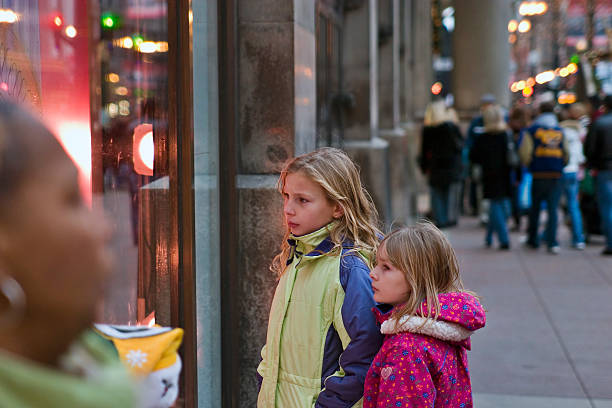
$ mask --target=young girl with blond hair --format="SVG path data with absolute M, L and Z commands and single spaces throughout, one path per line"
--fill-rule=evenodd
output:
M 420 407 L 434 407 L 463 408 L 472 407 L 472 397 L 466 350 L 470 350 L 470 335 L 485 324 L 485 313 L 476 296 L 465 290 L 460 277 L 458 263 L 453 249 L 443 233 L 430 223 L 420 223 L 415 226 L 399 229 L 387 236 L 379 246 L 375 266 L 371 273 L 374 298 L 377 302 L 394 306 L 387 314 L 378 308 L 374 310 L 386 338 L 366 377 L 363 408 Z
M 370 309 L 375 306 L 369 275 L 369 262 L 376 250 L 379 240 L 377 212 L 369 195 L 361 184 L 357 167 L 343 151 L 332 148 L 323 148 L 290 160 L 281 172 L 278 188 L 284 199 L 283 209 L 286 226 L 286 232 L 281 251 L 274 260 L 272 269 L 281 275 L 271 307 L 266 344 L 262 351 L 262 361 L 258 368 L 262 383 L 258 397 L 258 408 L 346 407 L 361 406 L 365 376 L 372 360 L 382 343 L 382 338 Z

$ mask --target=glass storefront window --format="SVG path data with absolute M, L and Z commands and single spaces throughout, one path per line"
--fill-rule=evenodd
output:
M 103 207 L 114 226 L 113 245 L 117 259 L 115 273 L 109 284 L 108 295 L 99 315 L 99 321 L 123 324 L 150 324 L 155 319 L 163 325 L 178 324 L 178 188 L 178 174 L 170 170 L 177 167 L 176 136 L 170 133 L 168 14 L 167 0 L 106 0 L 92 1 L 70 0 L 4 0 L 0 17 L 0 97 L 19 101 L 39 113 L 79 168 L 83 196 L 90 205 Z
M 170 184 L 177 181 L 170 178 L 169 104 L 168 97 L 168 21 L 167 2 L 158 0 L 125 0 L 121 1 L 103 0 L 98 3 L 100 20 L 97 26 L 99 35 L 93 43 L 93 54 L 97 60 L 99 69 L 93 83 L 97 85 L 92 98 L 95 109 L 92 159 L 93 163 L 92 188 L 94 195 L 115 225 L 114 247 L 119 261 L 111 290 L 103 311 L 103 321 L 130 324 L 151 322 L 154 317 L 165 324 L 172 322 L 172 306 L 170 296 L 172 289 L 172 274 L 177 244 L 173 237 L 173 223 Z

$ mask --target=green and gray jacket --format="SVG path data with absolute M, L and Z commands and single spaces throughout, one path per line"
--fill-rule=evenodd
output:
M 305 236 L 291 237 L 292 255 L 276 289 L 271 309 L 266 344 L 262 351 L 262 361 L 258 368 L 258 374 L 263 378 L 258 398 L 258 408 L 360 407 L 365 377 L 372 361 L 381 346 L 383 339 L 370 309 L 375 306 L 368 267 L 362 256 L 355 251 L 350 242 L 344 242 L 340 249 L 329 238 L 329 225 Z

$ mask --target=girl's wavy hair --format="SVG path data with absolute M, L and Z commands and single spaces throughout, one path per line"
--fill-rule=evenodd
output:
M 372 259 L 378 247 L 379 241 L 378 237 L 382 235 L 378 227 L 379 222 L 378 213 L 371 197 L 362 185 L 358 168 L 345 152 L 335 148 L 325 147 L 289 160 L 282 169 L 277 186 L 278 191 L 282 194 L 288 174 L 302 173 L 322 188 L 330 202 L 339 204 L 343 210 L 343 214 L 333 225 L 330 231 L 330 237 L 335 245 L 330 253 L 334 253 L 339 250 L 344 240 L 351 240 L 355 250 L 369 254 L 367 258 Z M 286 268 L 291 249 L 287 241 L 291 233 L 287 225 L 280 251 L 273 260 L 271 270 L 280 276 Z
M 459 272 L 459 266 L 454 249 L 444 234 L 430 222 L 422 221 L 413 226 L 404 227 L 394 231 L 384 238 L 380 244 L 379 251 L 385 251 L 388 261 L 403 273 L 408 285 L 408 293 L 406 301 L 397 307 L 393 313 L 398 322 L 404 315 L 418 315 L 423 317 L 437 319 L 440 313 L 440 305 L 437 294 L 453 292 L 464 292 L 473 293 L 465 290 Z M 422 304 L 425 300 L 427 304 L 427 308 Z

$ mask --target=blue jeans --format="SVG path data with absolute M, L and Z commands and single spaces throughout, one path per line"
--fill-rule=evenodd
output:
M 549 248 L 558 246 L 557 235 L 558 216 L 557 212 L 562 191 L 562 179 L 544 179 L 534 178 L 532 185 L 532 201 L 529 213 L 528 240 L 527 243 L 533 247 L 538 247 L 540 243 L 540 238 L 538 233 L 540 210 L 544 201 L 546 203 L 548 218 L 547 224 L 544 236 Z
M 489 217 L 485 241 L 487 245 L 491 245 L 494 231 L 497 234 L 500 245 L 509 245 L 509 241 L 506 220 L 510 212 L 510 201 L 504 197 L 500 199 L 490 199 L 489 210 Z
M 602 229 L 606 239 L 607 248 L 612 250 L 612 170 L 607 170 L 598 172 L 596 180 L 597 192 L 597 197 L 601 219 Z
M 584 242 L 583 228 L 582 223 L 582 216 L 578 201 L 578 186 L 577 173 L 564 173 L 562 178 L 563 180 L 563 192 L 566 198 L 568 211 L 570 217 L 572 230 L 572 242 L 574 245 Z
M 431 205 L 434 219 L 435 223 L 438 227 L 443 227 L 448 224 L 449 194 L 449 187 L 442 188 L 431 186 Z

